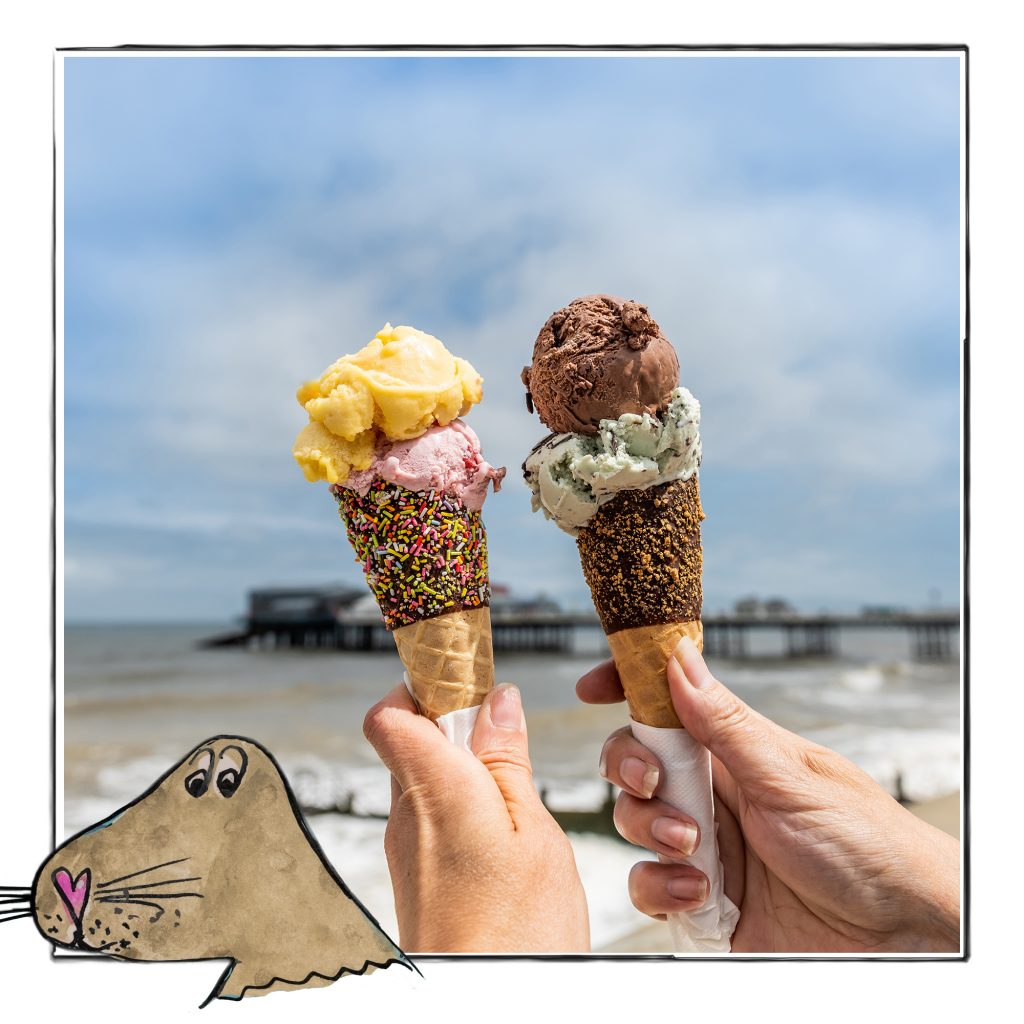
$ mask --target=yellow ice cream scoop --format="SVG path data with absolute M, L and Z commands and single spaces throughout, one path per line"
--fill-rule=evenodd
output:
M 332 435 L 350 443 L 376 428 L 390 441 L 414 438 L 435 424 L 445 425 L 465 413 L 482 398 L 482 378 L 466 360 L 453 356 L 437 338 L 409 326 L 392 327 L 389 322 L 360 352 L 337 359 L 319 378 L 300 386 L 296 396 L 309 415 L 312 424 L 320 424 Z
M 318 422 L 311 422 L 299 434 L 293 446 L 293 454 L 308 481 L 315 482 L 322 480 L 332 484 L 345 482 L 352 470 L 362 470 L 370 466 L 378 434 L 373 428 L 360 432 L 353 440 L 346 440 L 333 434 Z

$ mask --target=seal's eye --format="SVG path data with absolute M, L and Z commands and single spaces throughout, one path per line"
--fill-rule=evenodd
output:
M 230 798 L 238 789 L 246 772 L 248 761 L 248 756 L 243 748 L 235 744 L 231 744 L 222 750 L 217 761 L 216 782 L 217 789 L 223 797 Z
M 203 770 L 199 770 L 186 777 L 184 784 L 187 791 L 191 796 L 197 798 L 201 796 L 208 790 L 209 778 L 207 771 Z
M 226 797 L 230 797 L 235 793 L 241 781 L 239 773 L 235 769 L 229 768 L 218 773 L 216 783 L 218 789 L 222 796 Z

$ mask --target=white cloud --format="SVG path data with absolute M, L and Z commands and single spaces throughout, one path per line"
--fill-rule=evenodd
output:
M 917 380 L 905 354 L 948 313 L 948 336 L 933 338 L 936 349 L 956 344 L 954 234 L 905 202 L 841 190 L 721 187 L 716 178 L 715 126 L 664 99 L 670 134 L 630 147 L 627 96 L 618 110 L 582 105 L 571 131 L 542 104 L 503 108 L 500 128 L 472 135 L 487 123 L 489 96 L 452 85 L 409 105 L 407 96 L 385 92 L 334 123 L 348 128 L 325 137 L 319 162 L 307 167 L 296 156 L 326 121 L 328 97 L 314 95 L 288 128 L 295 150 L 261 144 L 259 118 L 239 126 L 240 151 L 261 155 L 255 178 L 288 183 L 244 226 L 148 249 L 79 248 L 82 276 L 99 306 L 119 310 L 140 332 L 120 346 L 121 366 L 85 366 L 65 388 L 78 404 L 103 412 L 103 421 L 67 438 L 69 465 L 84 472 L 101 465 L 110 479 L 129 466 L 132 483 L 99 491 L 68 512 L 83 522 L 130 523 L 210 534 L 244 521 L 255 532 L 309 531 L 318 512 L 288 452 L 304 417 L 293 397 L 296 386 L 345 351 L 360 347 L 388 318 L 429 329 L 474 363 L 485 377 L 485 402 L 469 415 L 491 461 L 509 467 L 507 489 L 487 507 L 497 565 L 505 558 L 504 530 L 517 537 L 528 494 L 517 479 L 519 463 L 545 428 L 526 412 L 518 373 L 547 314 L 578 294 L 605 290 L 644 300 L 679 349 L 684 379 L 704 404 L 706 467 L 739 473 L 783 467 L 802 472 L 807 488 L 793 500 L 834 508 L 863 485 L 890 489 L 907 515 L 906 489 L 933 496 L 956 490 L 956 387 Z M 524 556 L 506 560 L 510 575 L 554 589 L 579 588 L 571 542 L 564 557 L 555 527 L 535 517 Z M 372 171 L 350 187 L 325 188 L 340 162 L 359 159 Z M 608 160 L 581 162 L 596 137 L 609 139 Z M 155 500 L 132 505 L 131 484 Z
M 66 592 L 78 589 L 85 591 L 108 591 L 117 587 L 134 574 L 144 574 L 156 570 L 160 564 L 158 559 L 127 553 L 108 554 L 81 553 L 65 556 L 63 569 Z

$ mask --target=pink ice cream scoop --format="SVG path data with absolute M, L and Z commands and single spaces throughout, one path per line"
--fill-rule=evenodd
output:
M 366 470 L 352 471 L 342 485 L 365 496 L 376 477 L 415 491 L 441 491 L 456 495 L 467 508 L 480 512 L 490 484 L 498 491 L 506 470 L 494 468 L 483 459 L 479 438 L 460 418 L 444 426 L 434 426 L 414 439 L 386 443 L 374 454 L 372 463 Z

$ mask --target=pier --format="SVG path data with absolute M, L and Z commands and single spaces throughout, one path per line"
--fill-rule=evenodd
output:
M 909 652 L 916 660 L 937 661 L 954 658 L 954 636 L 960 629 L 959 611 L 867 611 L 859 615 L 803 614 L 778 604 L 726 614 L 709 614 L 703 618 L 705 652 L 710 656 L 737 659 L 766 656 L 753 650 L 752 637 L 769 635 L 780 644 L 775 658 L 831 658 L 838 655 L 840 634 L 865 630 L 901 631 L 909 639 Z M 366 652 L 395 649 L 375 605 L 363 589 L 322 587 L 261 589 L 250 592 L 247 617 L 237 630 L 206 639 L 201 645 L 208 648 L 242 646 L 258 649 L 325 649 Z M 512 600 L 496 589 L 490 613 L 494 650 L 505 652 L 562 653 L 574 650 L 574 638 L 579 631 L 600 632 L 596 614 L 563 612 L 555 603 L 544 599 Z
M 909 637 L 911 654 L 915 659 L 924 661 L 947 660 L 953 658 L 953 634 L 959 632 L 960 622 L 958 612 L 909 612 L 884 615 L 804 615 L 796 613 L 772 616 L 714 615 L 703 618 L 705 653 L 712 656 L 734 658 L 750 657 L 749 638 L 753 632 L 772 631 L 782 635 L 785 656 L 789 658 L 831 658 L 838 653 L 838 640 L 840 632 L 870 630 L 888 630 L 901 631 Z

